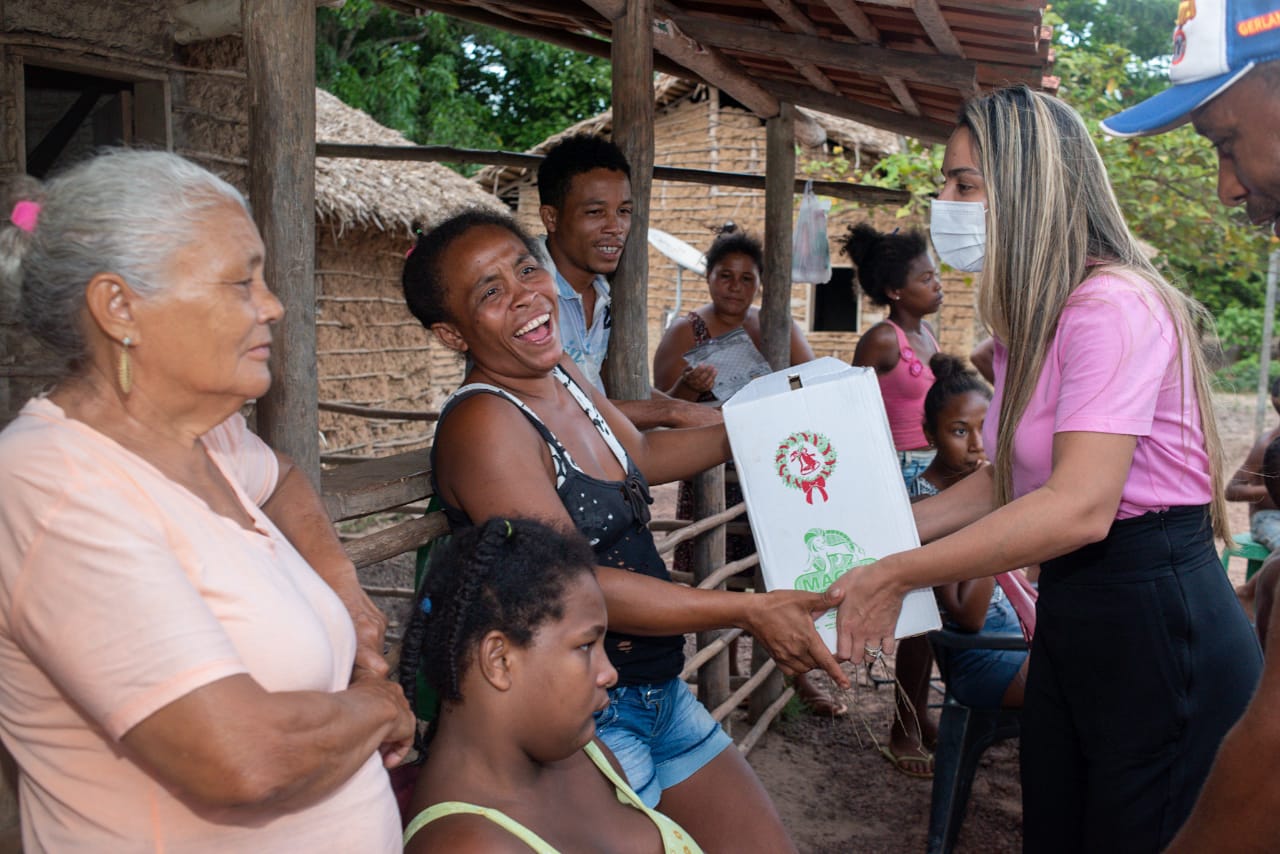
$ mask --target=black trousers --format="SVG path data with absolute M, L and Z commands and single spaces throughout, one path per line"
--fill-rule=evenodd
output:
M 1186 507 L 1115 522 L 1107 539 L 1043 564 L 1023 717 L 1021 758 L 1025 852 L 1156 852 L 1162 850 L 1189 815 L 1221 741 L 1249 702 L 1262 670 L 1260 647 L 1216 556 L 1206 507 Z

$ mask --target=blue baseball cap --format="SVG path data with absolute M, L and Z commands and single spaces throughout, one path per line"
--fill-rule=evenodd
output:
M 1102 126 L 1107 133 L 1121 137 L 1152 135 L 1171 130 L 1187 122 L 1192 112 L 1224 91 L 1257 64 L 1280 58 L 1280 3 L 1275 0 L 1180 0 L 1174 33 L 1170 76 L 1171 88 L 1103 121 Z

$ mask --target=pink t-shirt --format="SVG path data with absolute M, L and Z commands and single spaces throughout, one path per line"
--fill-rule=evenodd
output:
M 1064 309 L 1033 396 L 1015 433 L 1012 475 L 1015 498 L 1044 486 L 1052 470 L 1052 439 L 1057 432 L 1089 432 L 1138 436 L 1134 457 L 1115 518 L 1124 519 L 1177 506 L 1204 505 L 1212 499 L 1208 461 L 1186 341 L 1179 344 L 1174 321 L 1152 286 L 1142 278 L 1109 271 L 1092 276 L 1077 288 Z M 1000 341 L 994 342 L 995 393 L 984 428 L 984 445 L 993 453 L 1009 353 Z
M 158 709 L 202 686 L 234 674 L 249 673 L 266 691 L 339 691 L 347 686 L 355 649 L 354 629 L 342 603 L 258 507 L 276 488 L 276 458 L 236 414 L 202 439 L 255 523 L 253 532 L 214 512 L 200 499 L 134 454 L 44 399 L 35 399 L 0 435 L 0 737 L 17 761 L 25 852 L 189 852 L 400 851 L 399 818 L 389 782 L 376 751 L 351 779 L 318 803 L 291 813 L 253 816 L 193 810 L 130 760 L 120 738 Z

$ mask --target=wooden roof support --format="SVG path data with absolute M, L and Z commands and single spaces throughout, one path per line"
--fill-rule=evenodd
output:
M 825 0 L 828 6 L 846 26 L 853 35 L 862 41 L 874 45 L 880 45 L 882 38 L 879 31 L 853 0 Z M 913 116 L 921 116 L 921 111 L 911 94 L 905 82 L 901 77 L 889 75 L 884 78 L 887 86 L 905 112 Z
M 922 112 L 912 96 L 905 81 L 898 77 L 885 77 L 885 82 L 895 98 L 907 113 L 913 116 L 920 116 Z
M 416 7 L 438 12 L 457 19 L 479 24 L 534 39 L 589 55 L 608 59 L 611 55 L 610 42 L 605 39 L 569 33 L 559 29 L 534 25 L 515 18 L 475 8 L 425 0 L 419 0 L 414 4 L 399 4 L 382 0 L 383 4 L 407 14 L 412 14 Z M 704 82 L 703 78 L 689 68 L 663 56 L 654 56 L 654 69 L 677 77 Z
M 667 3 L 655 4 L 650 0 L 647 7 L 658 16 L 651 19 L 649 42 L 656 51 L 687 69 L 703 81 L 727 93 L 763 119 L 777 114 L 778 102 L 750 78 L 737 64 L 726 58 L 718 51 L 705 47 L 681 31 L 669 14 L 676 10 Z M 614 30 L 610 37 L 615 44 L 618 38 L 617 23 L 630 0 L 581 0 L 614 24 Z M 676 76 L 689 76 L 678 71 Z
M 878 30 L 854 0 L 825 0 L 826 4 L 855 36 L 862 41 L 869 44 L 879 44 L 882 39 Z
M 729 94 L 761 118 L 767 118 L 777 114 L 779 106 L 776 100 L 756 83 L 737 63 L 727 58 L 718 50 L 703 46 L 683 32 L 668 13 L 673 10 L 668 3 L 660 3 L 655 7 L 660 16 L 653 21 L 653 45 L 657 51 L 693 72 L 710 84 Z M 603 0 L 584 0 L 593 4 Z
M 612 63 L 613 138 L 630 163 L 633 212 L 630 237 L 612 281 L 612 311 L 613 326 L 603 380 L 614 399 L 644 400 L 650 396 L 647 335 L 648 246 L 643 237 L 648 229 L 654 149 L 653 51 L 654 47 L 653 0 L 626 0 L 622 15 L 613 20 Z
M 489 151 L 441 146 L 392 146 L 323 142 L 316 142 L 316 157 L 354 158 L 374 160 L 425 162 L 460 162 L 507 166 L 535 170 L 543 159 L 543 155 L 497 151 Z M 655 166 L 652 170 L 653 180 L 765 190 L 765 179 L 759 175 L 677 167 Z M 869 205 L 904 204 L 911 198 L 907 191 L 841 181 L 814 181 L 814 188 L 817 193 Z M 796 179 L 796 192 L 802 190 L 805 179 Z M 940 126 L 943 139 L 950 129 Z M 848 99 L 838 99 L 843 103 Z
M 817 110 L 868 124 L 896 133 L 916 137 L 927 142 L 946 142 L 954 126 L 926 117 L 906 116 L 893 111 L 861 103 L 850 97 L 831 95 L 797 84 L 771 80 L 764 85 L 777 98 Z
M 681 14 L 674 18 L 680 29 L 693 39 L 714 43 L 725 49 L 737 49 L 783 60 L 800 55 L 820 64 L 877 77 L 891 75 L 914 81 L 964 90 L 976 80 L 976 64 L 965 59 L 902 52 L 876 46 L 839 42 L 829 38 L 784 32 Z
M 762 0 L 766 5 L 780 18 L 794 29 L 805 34 L 817 35 L 817 28 L 810 19 L 789 0 Z M 838 90 L 834 83 L 816 66 L 802 59 L 792 58 L 788 61 L 816 88 L 830 94 L 838 94 Z
M 795 183 L 794 106 L 784 101 L 780 114 L 766 122 L 766 171 L 764 245 L 765 265 L 760 323 L 764 356 L 775 371 L 789 366 L 790 358 L 791 310 L 791 283 L 794 188 Z
M 277 327 L 271 355 L 272 387 L 257 405 L 257 431 L 270 445 L 293 458 L 297 466 L 319 487 L 318 381 L 316 368 L 314 135 L 315 131 L 315 5 L 288 0 L 254 0 L 243 5 L 243 28 L 249 98 L 249 199 L 266 248 L 264 275 L 285 307 L 284 317 Z
M 963 57 L 965 52 L 949 26 L 936 0 L 913 0 L 912 7 L 914 13 L 936 48 L 944 55 Z

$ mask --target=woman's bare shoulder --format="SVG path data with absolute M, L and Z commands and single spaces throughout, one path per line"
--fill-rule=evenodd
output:
M 424 854 L 447 851 L 459 854 L 529 854 L 529 846 L 508 830 L 486 817 L 471 813 L 455 813 L 435 820 L 418 831 L 411 839 L 405 849 L 406 854 Z

